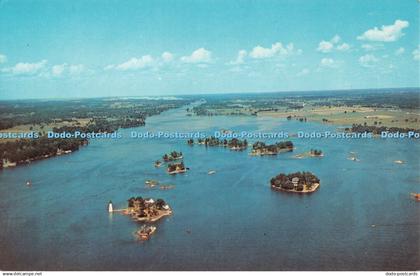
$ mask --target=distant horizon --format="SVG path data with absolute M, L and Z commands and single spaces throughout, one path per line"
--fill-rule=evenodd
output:
M 193 96 L 201 96 L 234 95 L 241 95 L 245 94 L 249 95 L 260 94 L 271 94 L 304 93 L 311 93 L 346 92 L 361 91 L 370 90 L 375 93 L 383 91 L 384 92 L 394 92 L 394 90 L 410 90 L 408 91 L 399 91 L 402 92 L 416 92 L 420 93 L 420 86 L 418 87 L 395 87 L 373 88 L 365 88 L 343 89 L 314 90 L 301 90 L 267 91 L 241 92 L 217 92 L 211 93 L 206 92 L 194 94 L 164 94 L 142 95 L 120 95 L 98 96 L 74 97 L 66 97 L 56 98 L 52 97 L 46 98 L 0 98 L 0 102 L 15 101 L 28 101 L 32 100 L 41 101 L 50 101 L 70 100 L 91 99 L 124 98 L 177 98 Z

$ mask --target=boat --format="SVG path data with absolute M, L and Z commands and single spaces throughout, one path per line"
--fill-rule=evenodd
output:
M 403 164 L 406 163 L 402 160 L 395 160 L 394 163 L 399 164 Z
M 114 209 L 113 211 L 113 206 L 112 201 L 109 201 L 108 207 L 108 211 L 109 213 L 113 213 Z
M 31 186 L 32 184 L 32 183 L 29 179 L 26 183 L 27 186 Z
M 162 163 L 162 162 L 158 160 L 154 162 L 156 163 L 153 165 L 157 168 L 161 167 Z
M 160 183 L 156 180 L 147 180 L 146 179 L 145 184 L 150 187 L 154 187 Z
M 415 200 L 420 201 L 420 193 L 411 193 L 411 195 Z
M 141 227 L 139 231 L 137 231 L 137 233 L 138 237 L 142 240 L 148 240 L 153 233 L 155 232 L 157 228 L 154 226 L 149 226 L 143 225 L 145 226 Z
M 208 175 L 211 175 L 216 173 L 216 171 L 214 170 L 210 170 L 208 173 Z
M 162 190 L 168 190 L 176 188 L 175 187 L 175 185 L 161 185 L 160 188 Z
M 353 161 L 358 162 L 360 161 L 360 160 L 354 156 L 351 156 L 346 159 Z

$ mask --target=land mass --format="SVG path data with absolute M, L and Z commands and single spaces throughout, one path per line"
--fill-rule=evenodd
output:
M 89 139 L 85 137 L 69 138 L 56 137 L 52 138 L 47 136 L 48 132 L 61 133 L 72 133 L 79 132 L 83 133 L 102 134 L 112 133 L 121 128 L 131 128 L 145 125 L 147 117 L 155 115 L 172 108 L 180 107 L 190 102 L 189 100 L 161 100 L 122 98 L 102 98 L 98 99 L 65 100 L 61 101 L 0 101 L 0 169 L 4 167 L 13 167 L 20 164 L 29 163 L 33 161 L 76 151 L 82 146 L 87 145 Z M 28 135 L 14 135 L 17 133 L 31 133 L 33 138 L 24 138 Z
M 349 126 L 356 124 L 371 126 L 380 126 L 418 129 L 418 125 L 420 121 L 420 88 L 402 88 L 399 89 L 361 90 L 288 93 L 271 93 L 232 95 L 227 95 L 223 97 L 212 97 L 206 98 L 206 102 L 192 109 L 190 113 L 199 116 L 216 116 L 220 115 L 237 116 L 266 116 L 302 122 L 314 122 L 328 124 Z

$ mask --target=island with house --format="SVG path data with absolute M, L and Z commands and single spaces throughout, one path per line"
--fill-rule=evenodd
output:
M 172 151 L 172 152 L 168 154 L 164 154 L 162 158 L 164 162 L 170 162 L 178 160 L 183 159 L 183 155 L 182 152 Z
M 304 193 L 311 193 L 316 191 L 320 186 L 320 179 L 316 176 L 310 172 L 297 172 L 288 174 L 281 173 L 270 180 L 271 188 L 275 190 L 287 192 Z
M 172 214 L 172 210 L 170 206 L 162 199 L 158 199 L 154 200 L 153 198 L 147 198 L 143 199 L 142 197 L 131 197 L 128 201 L 128 207 L 122 210 L 123 214 L 131 216 L 135 221 L 144 222 L 154 222 L 159 220 L 164 217 Z
M 174 175 L 173 174 L 185 173 L 185 172 L 190 169 L 186 167 L 185 166 L 183 162 L 179 162 L 181 163 L 174 163 L 168 164 L 167 170 L 168 174 Z

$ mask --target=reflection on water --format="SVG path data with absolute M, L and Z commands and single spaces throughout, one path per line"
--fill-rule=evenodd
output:
M 413 270 L 419 267 L 419 203 L 410 199 L 410 192 L 419 192 L 419 141 L 393 140 L 292 139 L 297 148 L 294 153 L 285 153 L 278 156 L 252 157 L 246 152 L 232 152 L 226 149 L 187 145 L 185 141 L 162 139 L 147 140 L 126 138 L 119 140 L 92 140 L 89 146 L 71 154 L 0 172 L 0 268 L 14 270 L 242 270 Z M 148 118 L 146 127 L 135 129 L 140 132 L 149 131 L 202 131 L 210 133 L 223 128 L 238 131 L 296 131 L 335 130 L 328 126 L 258 117 L 187 117 L 182 109 L 168 111 L 159 116 Z M 148 242 L 138 243 L 132 234 L 139 226 L 128 217 L 118 214 L 109 214 L 106 207 L 111 198 L 115 209 L 124 208 L 130 196 L 164 198 L 174 210 L 174 214 L 156 223 L 158 229 Z M 273 191 L 269 188 L 269 179 L 280 172 L 288 173 L 300 170 L 311 171 L 321 178 L 321 189 L 312 195 L 287 194 Z M 183 151 L 186 166 L 192 168 L 185 175 L 166 175 L 164 166 L 155 169 L 153 162 L 163 154 L 172 150 Z M 155 179 L 162 183 L 176 185 L 172 190 L 149 189 L 143 184 L 146 179 Z M 312 148 L 321 149 L 326 155 L 322 158 L 294 159 L 294 154 L 308 152 Z M 347 158 L 351 151 L 356 152 L 360 162 L 350 162 Z M 29 178 L 33 183 L 29 189 L 25 184 Z M 395 164 L 394 160 L 404 160 L 405 164 Z M 131 130 L 123 130 L 124 136 L 129 136 Z M 218 173 L 208 175 L 210 169 Z

